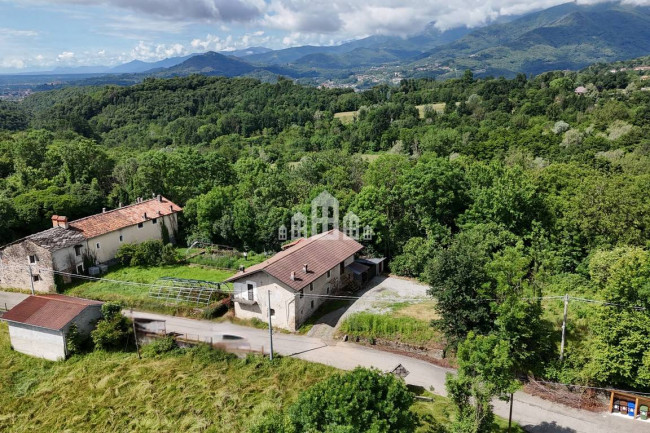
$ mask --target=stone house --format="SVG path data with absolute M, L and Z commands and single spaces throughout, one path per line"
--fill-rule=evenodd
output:
M 31 289 L 32 284 L 35 292 L 47 293 L 55 290 L 55 276 L 59 274 L 64 281 L 69 281 L 73 274 L 85 273 L 87 264 L 99 264 L 108 262 L 114 258 L 119 247 L 124 243 L 139 243 L 147 240 L 162 239 L 165 229 L 172 240 L 178 229 L 177 213 L 183 211 L 180 207 L 160 195 L 149 200 L 139 200 L 134 204 L 121 207 L 69 222 L 65 216 L 52 216 L 53 227 L 0 247 L 0 288 Z
M 101 308 L 102 302 L 52 294 L 53 295 L 30 296 L 3 315 L 2 320 L 8 323 L 11 345 L 14 350 L 29 355 L 54 361 L 65 359 L 67 355 L 66 338 L 71 327 L 74 323 L 81 334 L 88 335 L 95 327 L 98 320 L 102 317 Z
M 271 313 L 273 326 L 294 331 L 310 317 L 327 298 L 331 294 L 346 284 L 351 277 L 349 266 L 355 261 L 355 255 L 363 249 L 363 245 L 335 229 L 304 239 L 299 239 L 266 261 L 239 272 L 227 280 L 234 284 L 234 294 L 235 316 L 244 319 L 256 318 L 263 321 L 268 321 L 268 297 L 270 292 Z

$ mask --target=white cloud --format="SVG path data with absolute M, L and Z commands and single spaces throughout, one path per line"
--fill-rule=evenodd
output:
M 57 56 L 57 61 L 62 62 L 66 62 L 72 60 L 75 56 L 74 52 L 66 51 L 64 51 Z
M 6 58 L 8 59 L 4 59 L 0 60 L 0 68 L 15 69 L 21 69 L 25 68 L 26 64 L 25 63 L 22 59 L 14 58 Z
M 129 60 L 137 59 L 147 61 L 158 60 L 170 57 L 182 56 L 188 53 L 186 49 L 181 43 L 169 44 L 154 44 L 143 41 L 140 41 L 131 51 Z
M 38 36 L 38 32 L 31 30 L 23 30 L 8 28 L 0 28 L 0 37 L 34 37 Z

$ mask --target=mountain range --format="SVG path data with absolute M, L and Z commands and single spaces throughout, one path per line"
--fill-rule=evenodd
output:
M 554 69 L 580 69 L 590 64 L 628 59 L 650 54 L 650 7 L 609 2 L 592 5 L 568 3 L 507 20 L 503 19 L 481 28 L 471 29 L 464 27 L 441 31 L 432 23 L 419 33 L 406 38 L 391 36 L 372 36 L 334 46 L 303 46 L 277 50 L 260 47 L 253 47 L 238 51 L 197 53 L 182 57 L 176 57 L 150 63 L 137 60 L 111 68 L 98 67 L 75 69 L 78 73 L 114 74 L 119 82 L 137 81 L 147 76 L 166 77 L 196 74 L 234 76 L 253 76 L 264 79 L 272 79 L 278 75 L 284 75 L 309 84 L 319 84 L 327 81 L 359 87 L 406 78 L 423 76 L 447 78 L 460 70 L 469 69 L 476 75 L 500 75 L 511 77 L 518 73 L 535 74 Z M 60 75 L 66 71 L 56 70 Z M 104 78 L 104 83 L 112 78 Z

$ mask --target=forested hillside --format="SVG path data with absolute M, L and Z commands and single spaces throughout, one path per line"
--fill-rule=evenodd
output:
M 648 389 L 650 381 L 649 321 L 646 314 L 627 307 L 647 307 L 650 300 L 650 256 L 646 248 L 650 239 L 650 203 L 645 196 L 650 187 L 650 94 L 640 71 L 609 73 L 595 68 L 580 72 L 549 72 L 527 80 L 522 74 L 514 79 L 476 79 L 468 72 L 462 78 L 440 82 L 429 80 L 404 81 L 397 87 L 380 86 L 363 93 L 302 87 L 283 79 L 272 85 L 253 80 L 196 76 L 164 80 L 152 78 L 132 87 L 75 88 L 33 95 L 20 104 L 0 105 L 0 192 L 0 238 L 4 243 L 48 226 L 52 213 L 76 218 L 159 192 L 185 207 L 182 240 L 203 239 L 258 251 L 278 248 L 277 230 L 297 209 L 307 213 L 309 200 L 326 188 L 341 201 L 341 216 L 351 209 L 376 231 L 367 252 L 390 257 L 392 271 L 428 281 L 443 310 L 440 325 L 452 347 L 470 331 L 500 332 L 511 342 L 520 372 L 532 371 L 554 379 Z M 579 320 L 571 322 L 565 363 L 557 363 L 557 316 L 533 297 L 569 293 L 616 303 L 620 306 L 578 310 Z M 356 112 L 344 119 L 334 113 Z

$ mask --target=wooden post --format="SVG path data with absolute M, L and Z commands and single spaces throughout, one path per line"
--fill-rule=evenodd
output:
M 270 347 L 269 358 L 272 362 L 273 358 L 273 332 L 272 327 L 271 310 L 271 297 L 270 290 L 268 290 L 268 325 L 269 329 Z
M 510 433 L 511 430 L 512 416 L 513 407 L 514 393 L 511 393 L 510 398 L 509 421 L 508 419 L 508 433 Z
M 614 395 L 614 391 L 612 391 L 611 390 L 610 395 L 609 412 L 611 413 L 613 410 Z
M 135 318 L 132 319 L 133 330 L 136 348 L 139 360 L 140 358 L 141 360 L 141 355 L 140 353 L 139 346 L 137 338 L 136 327 L 135 322 Z M 131 316 L 133 317 L 132 310 L 131 312 Z
M 639 414 L 639 400 L 638 396 L 635 400 L 635 406 L 634 419 L 636 416 L 638 412 Z
M 32 296 L 35 295 L 34 282 L 32 270 L 31 265 L 28 266 L 30 279 L 31 292 Z

